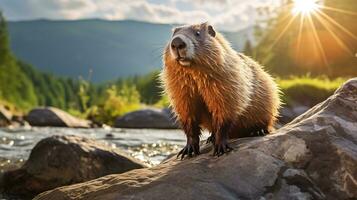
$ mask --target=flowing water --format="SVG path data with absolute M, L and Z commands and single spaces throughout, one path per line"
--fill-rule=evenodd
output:
M 16 168 L 20 166 L 25 162 L 36 143 L 42 139 L 54 135 L 76 135 L 88 137 L 103 141 L 115 148 L 118 148 L 126 152 L 136 158 L 151 166 L 157 165 L 171 154 L 179 151 L 184 145 L 186 141 L 184 134 L 181 130 L 137 129 L 118 129 L 114 128 L 102 129 L 80 129 L 43 127 L 45 128 L 31 127 L 23 127 L 25 128 L 9 129 L 0 129 L 0 173 L 10 169 Z

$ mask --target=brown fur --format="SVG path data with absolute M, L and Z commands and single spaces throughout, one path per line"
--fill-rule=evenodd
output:
M 207 23 L 182 28 L 181 33 L 186 35 L 194 41 L 195 47 L 195 55 L 190 66 L 181 66 L 178 61 L 174 59 L 170 53 L 170 45 L 167 46 L 164 53 L 164 68 L 161 74 L 161 79 L 173 109 L 184 129 L 186 134 L 190 135 L 191 129 L 197 124 L 202 128 L 208 129 L 212 133 L 218 132 L 223 125 L 228 123 L 230 128 L 226 129 L 229 138 L 246 137 L 250 132 L 262 129 L 272 130 L 278 114 L 278 109 L 280 105 L 279 91 L 271 76 L 264 71 L 261 66 L 248 57 L 237 53 L 232 49 L 227 41 L 221 34 L 217 33 L 213 38 L 207 32 Z M 193 33 L 198 30 L 201 31 L 202 38 L 197 42 Z

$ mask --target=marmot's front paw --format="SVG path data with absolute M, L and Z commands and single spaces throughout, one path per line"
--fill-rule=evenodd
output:
M 214 151 L 213 156 L 218 156 L 218 157 L 226 153 L 227 152 L 229 152 L 233 150 L 233 148 L 228 145 L 227 140 L 228 139 L 222 139 L 218 141 L 215 141 L 214 147 Z
M 191 157 L 194 155 L 199 155 L 200 153 L 199 140 L 195 141 L 197 140 L 189 140 L 184 148 L 178 153 L 177 158 L 181 155 L 181 161 L 187 154 L 190 158 Z

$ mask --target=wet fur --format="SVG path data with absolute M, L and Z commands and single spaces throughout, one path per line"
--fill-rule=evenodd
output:
M 197 129 L 203 128 L 208 130 L 212 133 L 222 132 L 223 128 L 229 138 L 236 138 L 250 136 L 252 132 L 256 132 L 262 130 L 269 132 L 273 129 L 274 124 L 278 115 L 278 109 L 280 105 L 279 91 L 271 76 L 265 72 L 261 66 L 248 57 L 234 51 L 224 37 L 219 33 L 214 37 L 210 37 L 206 34 L 205 38 L 201 41 L 197 41 L 192 34 L 185 32 L 192 40 L 195 46 L 195 55 L 193 60 L 191 66 L 181 66 L 175 59 L 171 57 L 169 44 L 166 48 L 164 54 L 164 61 L 165 65 L 161 74 L 161 79 L 172 107 L 188 137 L 198 138 L 195 136 L 201 132 Z M 190 27 L 187 31 L 199 29 L 204 29 L 206 25 L 195 25 Z

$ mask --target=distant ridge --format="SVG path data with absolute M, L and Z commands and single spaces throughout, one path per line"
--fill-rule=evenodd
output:
M 144 74 L 156 69 L 160 69 L 162 64 L 161 59 L 162 49 L 170 37 L 173 25 L 165 24 L 156 24 L 131 20 L 117 21 L 110 21 L 99 19 L 72 20 L 68 21 L 62 20 L 54 20 L 40 19 L 40 20 L 8 22 L 12 50 L 18 58 L 34 65 L 44 71 L 58 75 L 76 78 L 80 76 L 87 78 L 91 69 L 93 72 L 91 81 L 100 82 L 115 79 L 115 78 L 138 74 Z M 234 48 L 238 50 L 242 49 L 247 38 L 253 38 L 253 28 L 248 28 L 238 32 L 225 32 L 226 37 L 231 41 Z

